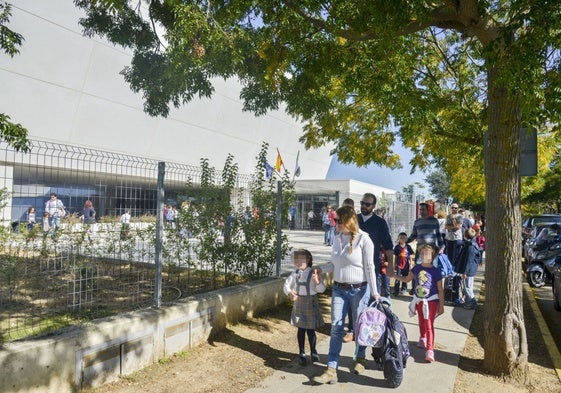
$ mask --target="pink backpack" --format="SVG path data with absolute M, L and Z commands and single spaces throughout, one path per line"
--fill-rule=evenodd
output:
M 386 328 L 386 317 L 385 313 L 374 306 L 370 305 L 361 312 L 356 323 L 355 330 L 356 341 L 359 346 L 381 347 L 384 341 L 383 339 Z

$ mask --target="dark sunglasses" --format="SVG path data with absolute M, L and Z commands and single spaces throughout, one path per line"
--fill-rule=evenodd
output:
M 373 203 L 366 202 L 362 201 L 360 201 L 360 205 L 363 206 L 369 207 L 373 205 Z
M 337 218 L 333 220 L 338 224 L 343 224 L 343 220 L 339 218 Z

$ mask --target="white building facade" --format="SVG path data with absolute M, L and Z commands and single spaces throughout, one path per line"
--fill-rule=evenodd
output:
M 210 165 L 220 170 L 231 153 L 241 175 L 254 173 L 257 158 L 263 142 L 269 143 L 269 162 L 274 165 L 278 148 L 287 170 L 294 172 L 297 156 L 301 172 L 297 185 L 297 228 L 306 227 L 304 215 L 310 208 L 316 210 L 327 204 L 336 205 L 349 196 L 358 203 L 363 192 L 371 192 L 378 196 L 396 194 L 392 190 L 352 180 L 324 181 L 331 162 L 330 146 L 307 151 L 299 141 L 303 125 L 282 111 L 274 111 L 259 117 L 242 110 L 243 102 L 239 97 L 240 85 L 234 80 L 214 80 L 215 94 L 209 99 L 196 99 L 181 108 L 171 110 L 168 118 L 152 117 L 144 113 L 142 96 L 132 92 L 120 73 L 131 61 L 131 53 L 98 37 L 84 37 L 79 21 L 83 14 L 71 0 L 19 0 L 13 3 L 9 28 L 23 35 L 24 41 L 19 54 L 12 58 L 4 54 L 0 56 L 0 111 L 29 130 L 29 138 L 41 146 L 34 148 L 32 158 L 9 151 L 0 157 L 0 187 L 6 187 L 13 196 L 13 205 L 7 213 L 13 222 L 20 221 L 29 205 L 36 207 L 39 213 L 50 192 L 56 192 L 71 211 L 78 211 L 86 199 L 93 200 L 100 214 L 119 215 L 126 206 L 139 215 L 154 211 L 155 193 L 125 179 L 129 176 L 154 178 L 153 174 L 137 174 L 133 168 L 122 169 L 121 158 L 126 157 L 139 161 L 162 161 L 196 167 L 206 158 Z
M 195 99 L 189 104 L 171 111 L 167 118 L 151 117 L 144 113 L 141 95 L 133 93 L 119 72 L 131 62 L 130 53 L 98 37 L 90 38 L 84 36 L 79 21 L 83 11 L 75 7 L 72 0 L 53 0 L 49 1 L 20 0 L 12 2 L 12 15 L 9 28 L 23 35 L 25 40 L 19 54 L 12 58 L 7 55 L 0 55 L 0 111 L 10 116 L 13 122 L 20 123 L 27 128 L 31 139 L 84 147 L 197 166 L 202 158 L 208 159 L 211 165 L 221 168 L 228 154 L 232 153 L 241 173 L 252 173 L 263 140 L 268 142 L 271 149 L 270 161 L 275 161 L 277 147 L 288 169 L 293 170 L 298 152 L 303 175 L 307 178 L 325 178 L 331 159 L 328 147 L 306 151 L 298 139 L 302 133 L 302 124 L 279 110 L 260 117 L 242 111 L 242 102 L 239 96 L 239 84 L 234 80 L 214 80 L 215 94 L 209 99 Z

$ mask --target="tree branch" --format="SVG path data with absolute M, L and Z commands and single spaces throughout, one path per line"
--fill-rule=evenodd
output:
M 438 134 L 446 138 L 454 140 L 463 142 L 470 145 L 482 145 L 483 141 L 481 137 L 475 136 L 469 137 L 465 136 L 461 136 L 457 134 L 453 134 L 449 132 L 447 132 L 437 119 L 433 119 L 433 123 L 438 131 Z
M 482 43 L 487 44 L 497 38 L 498 34 L 498 30 L 490 25 L 496 25 L 493 21 L 481 18 L 478 11 L 478 5 L 476 0 L 465 0 L 460 2 L 451 0 L 446 2 L 441 6 L 427 11 L 427 18 L 420 20 L 416 20 L 412 21 L 401 29 L 395 32 L 395 37 L 408 35 L 425 29 L 432 26 L 444 29 L 454 30 L 460 33 L 464 37 L 476 36 Z M 328 24 L 326 20 L 315 17 L 307 13 L 293 1 L 289 0 L 285 4 L 304 19 L 319 28 L 336 36 L 352 41 L 366 41 L 378 38 L 376 32 L 372 30 L 368 30 L 363 32 L 358 32 L 354 30 L 337 28 Z

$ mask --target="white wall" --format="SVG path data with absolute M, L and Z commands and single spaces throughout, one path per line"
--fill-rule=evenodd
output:
M 217 80 L 212 99 L 195 100 L 183 108 L 172 110 L 168 118 L 153 118 L 143 113 L 141 96 L 133 94 L 119 73 L 131 60 L 129 53 L 98 38 L 90 39 L 83 36 L 78 21 L 82 14 L 73 4 L 73 0 L 19 0 L 13 4 L 10 28 L 23 35 L 25 39 L 20 54 L 12 58 L 4 54 L 0 54 L 0 112 L 9 115 L 14 122 L 20 123 L 30 131 L 30 138 L 93 148 L 194 165 L 198 165 L 201 158 L 208 158 L 211 165 L 221 170 L 228 153 L 232 153 L 242 173 L 252 173 L 262 141 L 267 141 L 270 147 L 268 160 L 273 165 L 278 147 L 288 170 L 293 171 L 298 150 L 303 178 L 324 179 L 330 164 L 329 147 L 308 151 L 297 141 L 302 132 L 301 125 L 283 112 L 277 111 L 258 118 L 250 113 L 243 113 L 238 84 L 235 80 Z
M 381 198 L 383 194 L 395 194 L 396 190 L 391 189 L 370 184 L 356 180 L 350 179 L 342 179 L 340 180 L 300 180 L 296 183 L 295 190 L 297 194 L 312 194 L 324 192 L 330 192 L 339 191 L 341 200 L 350 197 L 354 199 L 357 204 L 364 193 L 373 193 L 377 198 Z

